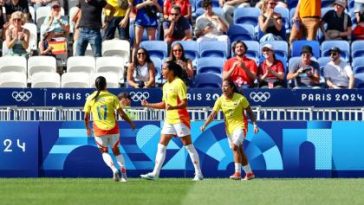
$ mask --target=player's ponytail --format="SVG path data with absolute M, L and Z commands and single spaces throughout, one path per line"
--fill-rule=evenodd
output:
M 95 81 L 95 85 L 97 92 L 95 96 L 94 95 L 93 100 L 95 100 L 96 101 L 101 91 L 106 89 L 106 85 L 107 85 L 105 77 L 101 76 L 97 77 Z

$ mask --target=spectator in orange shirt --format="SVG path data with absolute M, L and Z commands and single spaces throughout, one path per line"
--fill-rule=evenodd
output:
M 246 45 L 243 41 L 237 40 L 239 41 L 234 42 L 232 46 L 233 51 L 235 56 L 229 59 L 225 62 L 222 75 L 224 80 L 231 78 L 236 85 L 239 90 L 246 88 L 250 88 L 254 86 L 254 82 L 256 78 L 257 72 L 257 65 L 255 61 L 245 56 L 246 52 L 248 49 Z
M 299 0 L 297 6 L 296 5 L 296 10 L 292 20 L 293 20 L 294 24 L 292 27 L 291 33 L 289 41 L 291 43 L 295 40 L 299 40 L 306 36 L 307 41 L 308 40 L 315 40 L 316 38 L 317 31 L 320 25 L 321 11 L 321 1 L 319 0 Z

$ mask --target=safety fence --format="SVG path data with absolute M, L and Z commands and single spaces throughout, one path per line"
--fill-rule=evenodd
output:
M 279 108 L 275 107 L 273 108 L 257 106 L 252 108 L 256 116 L 258 121 L 278 121 L 276 120 L 291 121 L 363 121 L 364 117 L 364 108 L 326 108 L 304 107 L 285 107 Z M 66 107 L 0 107 L 0 121 L 82 121 L 84 118 L 84 114 L 81 107 L 76 107 L 74 108 Z M 165 112 L 164 110 L 159 110 L 136 107 L 136 108 L 125 110 L 133 120 L 148 121 L 159 121 L 164 120 Z M 196 107 L 188 110 L 192 121 L 199 120 L 205 120 L 211 112 L 211 108 L 203 107 Z M 215 117 L 219 120 L 224 119 L 221 112 Z

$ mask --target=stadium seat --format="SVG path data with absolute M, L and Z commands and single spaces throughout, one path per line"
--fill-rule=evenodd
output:
M 130 45 L 129 41 L 125 40 L 122 40 L 115 39 L 111 40 L 104 40 L 102 43 L 102 56 L 118 56 L 122 58 L 123 60 L 123 64 L 129 61 L 130 55 Z
M 160 58 L 156 57 L 151 57 L 151 61 L 152 61 L 156 70 L 156 74 L 155 79 L 156 84 L 163 84 L 165 80 L 163 78 L 161 70 L 162 70 L 162 60 Z
M 32 76 L 36 73 L 41 72 L 56 73 L 56 60 L 54 57 L 50 56 L 33 56 L 28 59 L 28 79 L 31 83 L 32 81 Z
M 29 53 L 32 50 L 38 50 L 38 40 L 37 29 L 37 25 L 33 23 L 26 23 L 22 26 L 25 28 L 28 30 L 29 30 L 30 34 L 29 42 L 29 46 L 27 50 Z
M 353 59 L 357 57 L 364 56 L 364 40 L 355 40 L 357 41 L 353 41 L 351 45 L 351 55 L 352 59 Z
M 262 48 L 262 46 L 268 43 L 272 45 L 274 49 L 274 54 L 275 52 L 276 57 L 286 57 L 284 58 L 288 59 L 288 45 L 287 41 L 268 41 L 270 42 L 265 42 L 261 44 L 260 43 L 260 48 Z
M 95 72 L 95 58 L 91 56 L 72 56 L 67 59 L 67 72 L 82 72 L 90 74 L 94 72 Z
M 96 73 L 92 74 L 91 79 L 91 87 L 94 88 L 95 88 L 94 82 L 97 77 L 102 76 L 106 78 L 107 84 L 107 88 L 118 88 L 120 87 L 119 82 L 119 76 L 118 76 L 113 73 L 108 72 L 106 73 Z
M 291 8 L 296 8 L 297 4 L 298 4 L 298 0 L 288 0 L 287 3 L 288 8 L 293 9 Z
M 286 30 L 289 30 L 290 26 L 290 13 L 288 8 L 280 7 L 275 7 L 274 11 L 280 14 L 282 18 L 282 22 L 285 27 Z
M 26 73 L 14 72 L 6 72 L 0 74 L 0 87 L 3 88 L 26 88 L 27 86 L 27 80 Z
M 228 47 L 227 42 L 217 41 L 203 41 L 199 43 L 199 47 L 200 57 L 218 57 L 227 58 L 227 49 Z
M 300 56 L 301 54 L 301 50 L 303 46 L 308 45 L 312 47 L 313 55 L 317 60 L 320 56 L 320 45 L 318 41 L 299 40 L 297 40 L 292 43 L 292 47 L 291 56 L 293 57 Z
M 296 8 L 295 7 L 293 8 L 289 7 L 289 17 L 290 21 L 289 19 L 290 28 L 294 27 L 293 26 L 293 17 L 295 13 Z
M 37 72 L 39 73 L 34 73 L 34 75 L 32 75 L 31 83 L 31 87 L 34 88 L 59 88 L 60 86 L 60 76 L 58 73 L 54 72 L 53 73 L 49 72 Z
M 64 88 L 90 88 L 90 74 L 83 72 L 71 72 L 67 73 L 64 73 L 61 77 L 61 87 Z
M 352 67 L 353 71 L 355 74 L 364 73 L 364 56 L 360 57 L 357 57 L 353 59 L 352 63 Z
M 96 59 L 96 69 L 95 71 L 99 73 L 112 73 L 117 76 L 119 77 L 119 81 L 120 83 L 124 83 L 124 63 L 125 63 L 123 58 L 118 56 L 107 56 L 103 57 L 100 57 Z
M 163 41 L 156 40 L 154 41 L 145 41 L 141 42 L 140 48 L 141 47 L 142 47 L 146 49 L 151 57 L 153 56 L 162 59 L 166 58 L 168 55 L 168 48 L 167 43 Z
M 331 7 L 333 3 L 333 0 L 321 0 L 321 6 L 322 8 Z
M 332 60 L 331 59 L 330 57 L 319 57 L 321 58 L 317 59 L 317 61 L 319 64 L 321 70 L 323 70 L 323 69 L 327 64 L 328 63 Z
M 259 42 L 255 41 L 244 41 L 244 42 L 247 46 L 248 50 L 246 52 L 246 56 L 253 59 L 257 62 L 259 62 L 260 54 L 260 46 Z
M 33 6 L 29 6 L 28 9 L 29 7 L 29 12 L 31 16 L 32 21 L 35 22 L 36 18 L 35 20 L 35 10 Z
M 258 8 L 252 7 L 239 7 L 235 9 L 234 10 L 234 24 L 250 24 L 254 26 L 254 27 L 258 25 L 258 18 L 260 14 L 260 10 Z
M 302 57 L 291 57 L 288 62 L 288 72 L 289 70 L 292 66 L 298 62 L 300 62 L 301 58 Z
M 196 68 L 197 74 L 199 74 L 209 72 L 215 73 L 221 75 L 222 73 L 223 67 L 225 60 L 225 58 L 209 57 L 202 57 L 204 58 L 199 58 L 197 61 L 197 70 Z
M 255 29 L 253 25 L 247 24 L 241 24 L 233 25 L 235 24 L 231 25 L 230 24 L 227 34 L 228 35 L 231 42 L 233 42 L 237 40 L 255 40 Z
M 173 48 L 173 44 L 178 43 L 180 43 L 183 47 L 185 53 L 185 57 L 188 58 L 193 61 L 199 58 L 199 45 L 196 41 L 192 41 L 191 40 L 187 41 L 175 41 L 172 45 Z
M 25 73 L 26 75 L 27 66 L 27 62 L 25 57 L 17 56 L 2 56 L 4 57 L 0 57 L 0 73 L 9 72 L 18 72 Z
M 202 73 L 196 75 L 194 81 L 194 87 L 199 88 L 215 88 L 220 89 L 222 85 L 222 80 L 221 75 L 220 75 L 213 73 Z
M 322 42 L 321 47 L 322 57 L 325 57 L 330 56 L 330 50 L 332 47 L 336 47 L 340 48 L 341 52 L 341 57 L 347 62 L 349 62 L 350 58 L 350 45 L 348 41 L 344 40 L 330 40 Z
M 358 73 L 360 74 L 355 74 L 355 84 L 356 86 L 354 87 L 359 88 L 364 88 L 364 73 Z

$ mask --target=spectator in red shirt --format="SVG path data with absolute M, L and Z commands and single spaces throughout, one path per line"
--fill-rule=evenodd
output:
M 232 46 L 233 51 L 235 56 L 229 59 L 225 62 L 222 76 L 224 80 L 231 78 L 236 85 L 239 90 L 246 88 L 250 88 L 254 86 L 254 82 L 256 78 L 257 70 L 257 66 L 255 61 L 246 57 L 245 55 L 248 48 L 247 48 L 246 44 L 242 41 L 238 40 L 239 41 L 234 42 Z
M 192 16 L 191 5 L 189 0 L 165 0 L 164 2 L 163 11 L 164 19 L 167 19 L 167 21 L 169 16 L 170 16 L 173 5 L 176 5 L 180 7 L 181 11 L 181 15 L 187 19 L 189 19 L 190 20 Z
M 265 59 L 259 66 L 258 69 L 258 73 L 259 87 L 262 88 L 280 88 L 284 87 L 284 69 L 283 65 L 281 61 L 276 59 L 275 57 L 274 50 L 273 46 L 270 44 L 265 44 L 262 48 L 262 52 Z
M 355 40 L 364 40 L 364 11 L 357 12 L 359 13 L 359 23 L 357 25 L 354 29 L 352 33 L 354 41 Z

